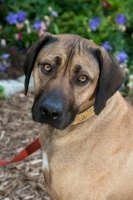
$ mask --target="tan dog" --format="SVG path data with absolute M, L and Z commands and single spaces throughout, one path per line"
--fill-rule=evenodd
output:
M 53 200 L 133 200 L 133 109 L 124 99 L 117 90 L 121 85 L 124 77 L 120 68 L 111 56 L 107 53 L 105 49 L 86 39 L 73 35 L 66 34 L 62 35 L 54 35 L 46 33 L 42 38 L 32 45 L 28 52 L 25 62 L 24 71 L 26 76 L 25 87 L 25 93 L 27 93 L 29 80 L 32 70 L 33 72 L 35 87 L 35 100 L 32 109 L 33 118 L 36 122 L 45 123 L 44 130 L 40 136 L 40 140 L 43 150 L 43 169 L 45 182 L 48 193 Z

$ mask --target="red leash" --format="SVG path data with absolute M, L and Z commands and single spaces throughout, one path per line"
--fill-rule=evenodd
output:
M 20 161 L 26 158 L 37 150 L 41 147 L 41 145 L 39 141 L 39 138 L 36 139 L 24 149 L 16 156 L 10 161 L 8 161 L 0 160 L 0 166 L 4 166 L 9 164 L 12 163 Z

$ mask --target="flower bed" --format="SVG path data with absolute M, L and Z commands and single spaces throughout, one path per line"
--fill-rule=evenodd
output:
M 12 0 L 8 0 L 8 2 L 0 0 L 0 18 L 2 19 L 0 25 L 1 46 L 0 49 L 0 71 L 3 76 L 8 76 L 8 72 L 10 67 L 14 67 L 13 57 L 17 58 L 19 54 L 20 55 L 26 52 L 26 50 L 32 44 L 47 31 L 48 31 L 54 34 L 65 33 L 70 33 L 79 35 L 86 38 L 91 39 L 98 44 L 104 47 L 107 51 L 113 55 L 125 72 L 125 80 L 123 85 L 121 91 L 123 95 L 133 95 L 133 58 L 132 54 L 133 48 L 133 23 L 132 0 L 125 1 L 121 3 L 120 0 L 115 1 L 113 0 L 105 0 L 99 1 L 99 0 L 83 2 L 81 1 L 67 1 L 47 0 L 43 1 L 31 0 L 32 1 L 24 0 L 21 4 L 21 2 Z M 20 67 L 19 63 L 17 67 L 19 72 Z

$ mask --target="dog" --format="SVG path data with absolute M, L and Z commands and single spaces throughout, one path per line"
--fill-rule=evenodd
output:
M 27 94 L 29 81 L 31 73 L 34 75 L 35 97 L 32 109 L 33 121 L 44 124 L 44 129 L 40 134 L 40 141 L 43 151 L 43 161 L 42 166 L 46 188 L 48 193 L 52 200 L 133 200 L 133 109 L 120 94 L 119 89 L 124 79 L 124 75 L 118 64 L 104 48 L 99 46 L 92 41 L 75 35 L 67 34 L 54 35 L 46 32 L 43 37 L 36 41 L 30 48 L 27 53 L 24 64 L 24 72 L 26 76 L 25 83 L 25 94 Z

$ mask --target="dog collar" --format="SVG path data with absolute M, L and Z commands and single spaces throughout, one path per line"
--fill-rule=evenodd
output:
M 76 117 L 73 123 L 71 124 L 74 125 L 78 124 L 86 120 L 95 114 L 94 111 L 94 106 L 91 107 L 83 112 L 76 115 Z

